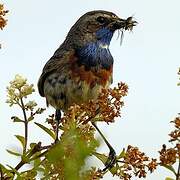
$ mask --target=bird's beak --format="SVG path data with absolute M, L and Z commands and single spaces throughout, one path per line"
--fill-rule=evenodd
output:
M 137 23 L 137 22 L 133 20 L 133 17 L 129 17 L 126 19 L 122 19 L 120 18 L 116 19 L 112 25 L 112 28 L 114 31 L 118 29 L 132 30 L 135 25 L 136 27 Z

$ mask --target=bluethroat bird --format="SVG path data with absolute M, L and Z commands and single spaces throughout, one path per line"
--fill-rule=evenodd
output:
M 113 58 L 109 49 L 110 42 L 115 31 L 118 30 L 131 30 L 136 25 L 136 21 L 133 21 L 131 17 L 124 19 L 118 17 L 118 16 L 111 12 L 100 10 L 88 12 L 79 18 L 69 31 L 65 40 L 55 52 L 54 54 L 45 65 L 38 82 L 38 87 L 40 95 L 46 98 L 47 105 L 51 105 L 56 109 L 55 118 L 57 123 L 56 138 L 56 143 L 58 139 L 58 132 L 59 122 L 61 118 L 61 111 L 66 111 L 73 103 L 78 104 L 85 103 L 92 99 L 96 99 L 103 88 L 108 88 L 112 82 L 113 64 Z M 102 136 L 105 142 L 108 146 L 110 150 L 108 162 L 106 164 L 105 170 L 113 166 L 115 159 L 115 151 L 102 134 L 95 123 L 92 123 L 94 126 Z

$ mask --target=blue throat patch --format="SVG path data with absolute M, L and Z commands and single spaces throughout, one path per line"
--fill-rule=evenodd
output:
M 113 32 L 106 28 L 102 28 L 96 32 L 97 41 L 95 42 L 91 42 L 79 49 L 78 48 L 77 54 L 79 59 L 78 61 L 80 65 L 86 65 L 84 66 L 88 69 L 92 67 L 98 66 L 105 69 L 109 69 L 113 63 L 113 58 L 111 54 L 109 49 L 109 45 L 113 35 Z
M 113 32 L 106 28 L 103 28 L 101 29 L 96 32 L 96 36 L 98 40 L 99 42 L 100 40 L 100 43 L 104 44 L 109 45 L 113 35 Z

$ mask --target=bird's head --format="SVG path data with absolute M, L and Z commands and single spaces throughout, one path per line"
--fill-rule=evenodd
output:
M 85 45 L 90 42 L 94 42 L 99 41 L 102 45 L 107 46 L 109 46 L 112 37 L 114 32 L 119 29 L 120 31 L 121 29 L 128 30 L 132 30 L 133 26 L 135 26 L 137 22 L 132 20 L 132 17 L 126 18 L 128 19 L 123 19 L 111 12 L 100 10 L 95 10 L 97 11 L 92 11 L 88 12 L 79 18 L 77 22 L 74 24 L 70 30 L 66 39 L 75 45 L 79 47 L 81 47 Z

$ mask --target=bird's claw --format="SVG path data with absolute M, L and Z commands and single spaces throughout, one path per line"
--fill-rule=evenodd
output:
M 110 149 L 109 155 L 107 160 L 105 164 L 105 168 L 102 170 L 105 171 L 108 169 L 111 169 L 114 165 L 116 162 L 116 153 L 114 149 L 112 149 L 114 148 Z
M 58 137 L 57 137 L 54 142 L 54 144 L 57 144 L 59 141 Z

